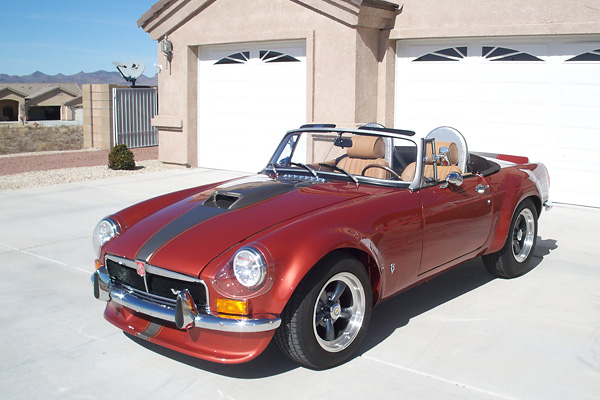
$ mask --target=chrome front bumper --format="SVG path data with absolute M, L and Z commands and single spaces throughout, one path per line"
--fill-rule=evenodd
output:
M 255 319 L 239 319 L 223 318 L 207 313 L 199 312 L 189 292 L 185 289 L 179 293 L 174 307 L 157 302 L 150 298 L 140 298 L 131 291 L 118 287 L 112 283 L 105 267 L 101 267 L 93 273 L 91 278 L 94 289 L 94 295 L 97 299 L 105 301 L 112 301 L 137 312 L 169 322 L 173 323 L 180 329 L 188 329 L 194 327 L 212 330 L 239 333 L 245 333 L 262 332 L 277 329 L 282 322 L 279 317 Z

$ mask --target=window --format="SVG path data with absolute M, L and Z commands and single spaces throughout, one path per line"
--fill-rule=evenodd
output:
M 244 51 L 246 52 L 241 52 L 232 54 L 221 59 L 215 63 L 215 65 L 230 64 L 243 64 L 245 63 L 249 60 L 250 56 L 250 52 L 248 51 Z
M 600 49 L 597 49 L 592 51 L 580 54 L 565 61 L 568 62 L 600 62 Z
M 14 112 L 13 108 L 10 106 L 7 106 L 3 107 L 3 113 L 2 111 L 3 117 L 10 119 L 8 120 L 12 120 Z
M 259 59 L 265 63 L 295 62 L 301 62 L 293 56 L 278 52 L 266 50 L 261 50 L 259 53 Z M 240 52 L 229 55 L 215 62 L 215 65 L 234 64 L 245 64 L 250 60 L 251 56 L 250 51 L 243 51 L 245 52 Z
M 289 55 L 273 51 L 269 51 L 261 50 L 260 53 L 260 59 L 266 63 L 277 62 L 299 62 L 299 60 Z
M 483 46 L 482 51 L 482 56 L 490 61 L 538 61 L 543 62 L 543 60 L 533 55 L 523 52 L 507 48 L 499 47 L 487 46 Z
M 460 47 L 453 47 L 439 50 L 429 53 L 415 59 L 413 62 L 441 61 L 459 61 L 467 56 L 467 46 L 462 46 Z

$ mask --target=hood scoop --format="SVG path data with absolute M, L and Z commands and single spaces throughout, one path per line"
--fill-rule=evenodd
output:
M 294 185 L 277 181 L 270 181 L 266 182 L 245 184 L 229 188 L 231 190 L 216 190 L 203 202 L 203 206 L 219 208 L 225 210 L 235 210 L 254 205 L 294 190 Z
M 227 210 L 231 209 L 234 204 L 241 198 L 241 194 L 233 192 L 222 192 L 217 190 L 210 195 L 203 203 L 203 206 L 214 207 Z

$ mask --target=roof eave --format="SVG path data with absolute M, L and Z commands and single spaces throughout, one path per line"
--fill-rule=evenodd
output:
M 295 2 L 349 26 L 361 26 L 380 29 L 390 29 L 394 22 L 400 4 L 386 0 L 331 0 L 327 1 L 317 0 L 290 0 Z M 155 40 L 159 40 L 166 34 L 170 34 L 180 26 L 217 0 L 159 0 L 146 12 L 138 19 L 137 24 Z

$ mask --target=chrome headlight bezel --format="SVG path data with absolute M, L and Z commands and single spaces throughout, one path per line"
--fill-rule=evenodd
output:
M 267 274 L 267 263 L 262 253 L 256 249 L 251 247 L 244 247 L 238 250 L 233 258 L 232 265 L 234 274 L 238 282 L 243 286 L 249 289 L 254 289 L 260 287 L 265 281 Z
M 120 234 L 120 228 L 118 224 L 110 217 L 106 217 L 99 222 L 94 229 L 92 237 L 92 243 L 97 257 L 100 257 L 101 251 L 104 245 L 115 237 Z

